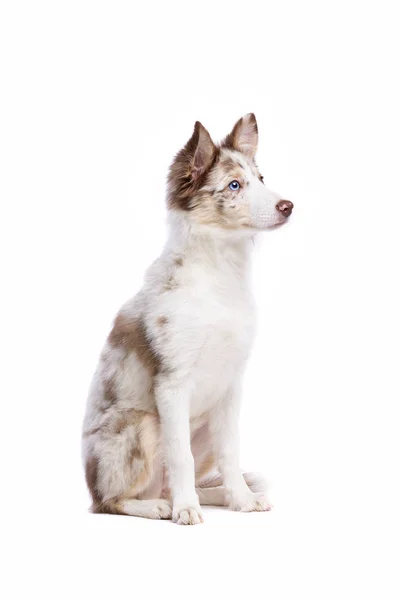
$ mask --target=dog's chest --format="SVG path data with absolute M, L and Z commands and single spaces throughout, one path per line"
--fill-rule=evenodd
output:
M 254 332 L 254 316 L 250 304 L 246 302 L 220 303 L 211 301 L 202 303 L 199 307 L 198 320 L 198 342 L 193 341 L 197 349 L 197 354 L 193 361 L 191 373 L 195 387 L 195 392 L 192 405 L 192 414 L 196 415 L 212 408 L 214 404 L 232 388 L 240 375 L 250 351 Z
M 201 264 L 188 265 L 184 264 L 175 275 L 176 284 L 173 290 L 158 296 L 154 306 L 154 313 L 149 320 L 154 326 L 151 332 L 157 348 L 169 371 L 175 375 L 177 381 L 190 381 L 193 392 L 191 416 L 197 416 L 209 410 L 233 387 L 240 376 L 251 349 L 255 326 L 255 319 L 253 299 L 246 285 L 245 277 L 233 272 L 232 268 L 208 270 Z M 161 314 L 163 318 L 164 326 L 158 326 Z

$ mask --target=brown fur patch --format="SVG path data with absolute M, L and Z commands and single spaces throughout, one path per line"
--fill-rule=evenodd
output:
M 234 172 L 236 169 L 237 171 L 238 165 L 240 169 L 240 167 L 238 163 L 233 157 L 228 154 L 222 154 L 218 167 L 226 173 Z
M 101 505 L 102 499 L 99 491 L 97 487 L 98 477 L 98 460 L 95 456 L 91 456 L 86 463 L 85 468 L 86 482 L 92 498 L 93 502 L 93 510 L 95 511 L 97 506 Z
M 103 380 L 104 392 L 104 398 L 108 404 L 109 406 L 115 404 L 117 401 L 117 395 L 115 387 L 115 383 L 114 379 L 105 379 Z
M 167 202 L 169 208 L 176 208 L 184 210 L 191 210 L 191 199 L 196 191 L 200 189 L 209 170 L 218 158 L 219 150 L 213 143 L 207 131 L 199 122 L 196 122 L 192 136 L 186 144 L 176 156 L 170 168 L 168 178 L 168 189 Z M 202 168 L 196 167 L 196 157 L 200 155 L 202 158 Z M 199 153 L 199 146 L 201 146 Z
M 174 262 L 175 262 L 176 267 L 177 266 L 182 266 L 183 264 L 183 258 L 181 257 L 176 257 Z
M 139 318 L 130 318 L 125 315 L 120 313 L 116 318 L 112 329 L 108 338 L 108 342 L 115 347 L 121 347 L 129 351 L 135 352 L 137 356 L 144 366 L 148 369 L 153 377 L 160 371 L 161 365 L 161 358 L 154 349 L 147 333 L 143 319 Z
M 168 279 L 165 283 L 164 287 L 164 291 L 170 291 L 174 289 L 178 286 L 177 282 L 173 276 L 174 275 L 170 275 Z
M 168 322 L 168 318 L 165 316 L 159 316 L 157 319 L 157 324 L 162 327 L 166 325 Z
M 141 427 L 144 419 L 147 415 L 151 415 L 152 418 L 157 418 L 156 413 L 148 413 L 148 412 L 131 408 L 118 413 L 113 423 L 112 428 L 113 432 L 118 434 L 128 427 L 132 425 L 136 427 Z
M 86 431 L 83 432 L 83 437 L 88 437 L 97 433 L 101 430 L 101 427 L 99 427 Z
M 152 477 L 154 460 L 156 454 L 159 447 L 160 436 L 159 433 L 159 419 L 157 414 L 140 411 L 136 411 L 135 425 L 137 428 L 137 435 L 136 444 L 132 447 L 129 459 L 132 464 L 133 470 L 133 479 L 130 486 L 129 493 L 129 497 L 136 497 L 146 489 Z

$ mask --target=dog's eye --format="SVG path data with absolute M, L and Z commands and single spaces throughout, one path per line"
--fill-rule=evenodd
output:
M 240 185 L 238 181 L 237 180 L 233 180 L 229 185 L 229 188 L 234 191 L 237 191 L 240 187 Z
M 259 178 L 259 179 L 263 184 L 264 182 L 264 178 L 260 173 Z

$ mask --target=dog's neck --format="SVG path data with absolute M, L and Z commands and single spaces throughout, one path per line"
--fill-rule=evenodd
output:
M 183 214 L 170 211 L 169 220 L 169 237 L 164 252 L 168 255 L 180 256 L 185 262 L 203 266 L 205 270 L 217 270 L 220 275 L 229 275 L 247 282 L 250 270 L 253 245 L 253 238 L 249 235 L 237 235 L 233 232 L 221 230 L 213 226 L 198 225 L 193 223 Z

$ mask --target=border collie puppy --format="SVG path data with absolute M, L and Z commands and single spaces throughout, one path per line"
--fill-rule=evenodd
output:
M 200 504 L 228 505 L 236 511 L 268 511 L 271 507 L 264 494 L 262 478 L 253 474 L 242 474 L 239 465 L 238 421 L 241 395 L 241 381 L 254 336 L 254 308 L 249 283 L 249 267 L 253 235 L 283 224 L 292 212 L 293 204 L 266 188 L 255 161 L 258 138 L 255 114 L 247 114 L 236 123 L 232 131 L 220 144 L 215 144 L 201 122 L 196 122 L 192 137 L 176 156 L 169 170 L 167 197 L 170 235 L 162 254 L 147 270 L 142 290 L 123 305 L 116 317 L 102 352 L 90 389 L 83 429 L 83 457 L 87 482 L 93 501 L 92 511 L 160 519 L 170 519 L 179 524 L 197 524 L 203 521 Z

